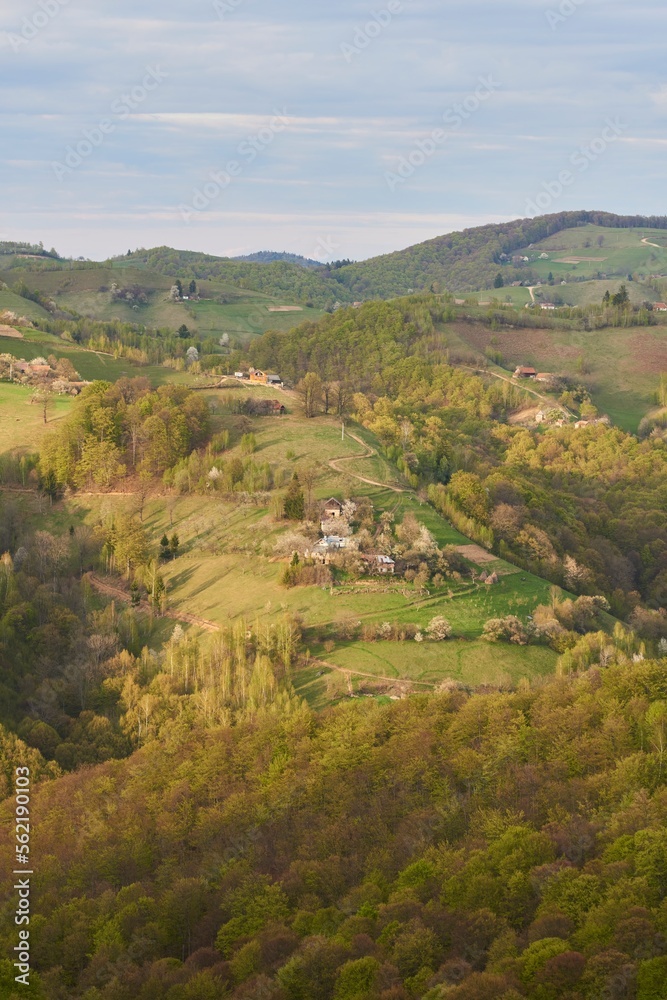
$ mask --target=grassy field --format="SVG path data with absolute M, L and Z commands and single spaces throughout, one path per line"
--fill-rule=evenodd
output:
M 504 327 L 494 331 L 485 325 L 458 321 L 443 327 L 443 333 L 453 355 L 474 354 L 482 358 L 487 347 L 501 353 L 504 367 L 511 371 L 519 364 L 532 364 L 539 370 L 570 377 L 587 385 L 597 406 L 622 428 L 635 432 L 640 421 L 653 406 L 661 372 L 667 371 L 667 327 L 610 328 L 596 331 L 578 331 L 516 328 Z
M 117 359 L 109 355 L 90 351 L 67 343 L 54 336 L 37 331 L 26 331 L 23 340 L 0 336 L 0 353 L 7 353 L 27 361 L 42 356 L 51 356 L 69 359 L 85 381 L 100 380 L 114 381 L 123 376 L 133 377 L 146 376 L 155 384 L 161 384 L 166 381 L 178 380 L 179 373 L 161 366 L 141 366 L 123 358 Z M 189 376 L 183 375 L 180 380 L 189 380 Z
M 26 267 L 0 272 L 0 278 L 10 286 L 23 279 L 28 286 L 52 297 L 60 308 L 105 321 L 116 319 L 125 322 L 142 324 L 148 327 L 177 329 L 183 324 L 202 337 L 219 337 L 225 332 L 245 342 L 269 329 L 286 330 L 305 320 L 317 320 L 322 314 L 321 310 L 304 306 L 300 312 L 270 312 L 269 307 L 289 306 L 299 304 L 219 282 L 201 280 L 198 285 L 202 297 L 200 301 L 173 302 L 168 298 L 173 279 L 129 263 L 117 262 L 81 269 L 71 269 L 65 264 L 45 270 Z M 0 308 L 6 308 L 32 319 L 47 317 L 46 311 L 11 292 L 0 292 Z M 137 305 L 111 297 L 110 288 L 114 282 L 122 288 L 140 286 L 149 301 Z
M 569 280 L 566 285 L 562 285 L 563 276 L 554 273 L 554 282 L 550 285 L 546 280 L 540 285 L 535 285 L 533 289 L 536 302 L 553 302 L 560 305 L 577 306 L 600 305 L 607 290 L 614 295 L 619 289 L 621 284 L 625 283 L 632 303 L 638 307 L 645 301 L 656 302 L 662 297 L 648 283 L 648 279 L 628 281 L 622 277 L 580 281 Z M 516 308 L 524 307 L 532 303 L 529 287 L 522 286 L 480 291 L 476 292 L 470 297 L 473 302 L 494 305 L 510 304 Z
M 364 673 L 433 684 L 449 676 L 471 685 L 511 683 L 526 677 L 539 677 L 553 669 L 555 658 L 548 650 L 490 646 L 478 640 L 487 619 L 512 613 L 524 617 L 550 598 L 550 584 L 497 559 L 485 568 L 499 572 L 500 584 L 490 588 L 466 578 L 446 580 L 441 587 L 422 592 L 400 579 L 368 578 L 333 588 L 312 586 L 288 589 L 279 583 L 283 564 L 273 555 L 277 540 L 291 527 L 274 519 L 266 507 L 239 504 L 213 496 L 161 495 L 150 497 L 143 508 L 143 521 L 156 554 L 162 534 L 177 531 L 181 542 L 181 555 L 163 567 L 171 608 L 223 625 L 238 616 L 272 622 L 287 612 L 300 616 L 312 654 L 332 665 L 298 675 L 297 686 L 313 704 L 349 695 L 347 679 L 336 667 L 358 670 L 353 690 L 364 688 Z M 282 469 L 285 482 L 303 463 L 315 463 L 318 472 L 313 494 L 323 499 L 329 496 L 369 496 L 377 513 L 390 509 L 398 522 L 410 511 L 429 528 L 441 546 L 468 544 L 465 538 L 411 491 L 399 492 L 355 480 L 351 473 L 400 483 L 400 474 L 380 457 L 365 459 L 362 445 L 348 435 L 343 442 L 338 421 L 326 418 L 303 420 L 290 394 L 279 394 L 290 412 L 284 418 L 243 418 L 228 413 L 229 392 L 218 390 L 206 393 L 216 409 L 215 425 L 231 430 L 231 447 L 226 457 L 238 454 L 240 435 L 251 428 L 257 437 L 256 459 L 269 461 L 274 469 Z M 59 533 L 82 524 L 94 525 L 119 509 L 138 513 L 140 501 L 129 483 L 127 495 L 79 494 L 51 508 L 31 494 L 13 496 L 29 510 L 36 526 Z M 457 640 L 445 644 L 391 643 L 340 645 L 327 654 L 319 644 L 334 634 L 342 622 L 415 624 L 423 630 L 435 615 L 444 615 L 452 624 Z M 37 442 L 46 429 L 37 408 L 27 405 L 31 390 L 5 385 L 0 386 L 0 452 Z M 332 468 L 328 462 L 345 456 L 354 459 L 344 475 Z M 63 416 L 72 401 L 62 398 L 49 423 Z M 372 435 L 356 427 L 353 432 L 373 446 Z M 21 423 L 4 418 L 22 408 Z M 274 390 L 258 389 L 259 394 L 276 396 Z
M 429 685 L 435 686 L 445 678 L 452 678 L 469 687 L 515 685 L 522 679 L 543 676 L 553 672 L 558 656 L 546 647 L 513 647 L 482 641 L 451 640 L 444 643 L 406 641 L 402 643 L 384 642 L 341 644 L 329 653 L 318 647 L 311 652 L 327 664 L 362 675 L 371 675 L 383 680 L 410 680 L 419 688 L 428 689 Z M 366 682 L 363 676 L 353 679 L 356 687 L 363 686 Z
M 49 315 L 43 307 L 12 292 L 0 290 L 0 312 L 7 310 L 13 312 L 20 318 L 25 317 L 30 320 L 46 319 Z
M 0 383 L 0 454 L 15 450 L 32 451 L 37 449 L 43 436 L 53 429 L 54 423 L 63 417 L 68 413 L 73 401 L 71 397 L 65 396 L 55 397 L 48 411 L 48 423 L 44 424 L 42 409 L 38 406 L 30 403 L 34 390 L 22 386 Z
M 178 531 L 183 555 L 164 568 L 173 607 L 221 624 L 239 615 L 269 617 L 288 611 L 301 616 L 307 626 L 321 632 L 342 619 L 354 618 L 361 621 L 414 623 L 423 628 L 434 615 L 443 614 L 451 621 L 458 636 L 478 637 L 487 618 L 510 613 L 527 614 L 549 597 L 549 584 L 498 560 L 490 566 L 501 573 L 501 584 L 490 589 L 469 580 L 449 581 L 438 590 L 423 594 L 401 580 L 372 580 L 333 589 L 313 587 L 285 589 L 278 580 L 283 565 L 272 556 L 277 540 L 289 528 L 273 519 L 266 508 L 236 505 L 214 497 L 175 496 L 155 498 L 147 504 L 143 520 L 156 547 L 163 532 Z M 410 509 L 432 531 L 440 545 L 465 545 L 467 540 L 433 510 L 411 493 L 401 494 L 360 482 L 333 470 L 327 463 L 332 458 L 362 454 L 361 446 L 348 437 L 343 443 L 337 423 L 325 419 L 309 421 L 292 415 L 279 419 L 255 419 L 251 425 L 258 438 L 257 460 L 269 460 L 274 468 L 282 467 L 286 477 L 303 462 L 316 461 L 318 473 L 315 495 L 323 499 L 329 496 L 369 495 L 376 510 L 391 509 L 399 522 Z M 70 509 L 77 520 L 92 523 L 120 505 L 130 510 L 136 507 L 136 496 L 114 497 L 80 495 L 72 500 Z M 364 459 L 356 462 L 361 474 L 365 474 Z M 228 419 L 220 416 L 217 421 L 223 425 Z
M 544 280 L 551 271 L 557 280 L 568 275 L 579 277 L 595 278 L 601 275 L 626 277 L 631 274 L 641 277 L 667 274 L 667 234 L 666 230 L 636 229 L 615 229 L 587 225 L 555 234 L 541 242 L 517 252 L 530 258 L 530 265 Z M 548 254 L 548 260 L 538 260 L 543 252 Z M 645 238 L 650 243 L 642 243 Z M 660 246 L 650 246 L 651 242 Z

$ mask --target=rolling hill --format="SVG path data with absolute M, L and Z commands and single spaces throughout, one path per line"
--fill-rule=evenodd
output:
M 620 216 L 605 212 L 577 211 L 488 225 L 444 235 L 405 249 L 359 262 L 336 265 L 322 264 L 283 252 L 263 251 L 235 259 L 164 247 L 141 249 L 102 264 L 64 261 L 45 254 L 19 254 L 16 244 L 0 244 L 0 278 L 5 281 L 23 272 L 38 274 L 40 283 L 45 282 L 45 275 L 92 270 L 91 281 L 99 277 L 99 285 L 109 284 L 109 271 L 123 270 L 127 280 L 139 280 L 150 288 L 168 288 L 169 279 L 185 278 L 219 285 L 222 294 L 224 289 L 257 293 L 325 308 L 359 299 L 388 298 L 423 290 L 466 292 L 492 288 L 500 270 L 506 286 L 518 281 L 538 283 L 553 272 L 555 279 L 574 281 L 622 277 L 635 272 L 641 277 L 667 274 L 667 217 Z

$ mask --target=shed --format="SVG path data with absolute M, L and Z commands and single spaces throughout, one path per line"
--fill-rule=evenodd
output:
M 342 517 L 344 507 L 343 503 L 334 498 L 330 498 L 324 506 L 323 511 L 324 519 L 334 519 Z

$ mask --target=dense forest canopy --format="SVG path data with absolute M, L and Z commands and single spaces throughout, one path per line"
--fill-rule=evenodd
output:
M 667 991 L 667 926 L 665 740 L 667 713 L 664 661 L 633 664 L 619 652 L 606 669 L 551 680 L 536 690 L 468 695 L 461 691 L 415 697 L 387 708 L 359 701 L 316 717 L 303 707 L 286 714 L 265 711 L 235 727 L 188 733 L 180 723 L 136 754 L 130 767 L 115 761 L 42 786 L 35 802 L 35 849 L 44 860 L 34 938 L 39 984 L 32 995 L 45 1000 L 129 1000 L 133 998 L 273 1000 L 589 1000 L 661 1000 Z M 12 997 L 9 963 L 4 960 L 4 995 Z

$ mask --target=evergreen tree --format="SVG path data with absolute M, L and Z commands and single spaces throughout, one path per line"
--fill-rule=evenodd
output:
M 300 485 L 297 473 L 295 472 L 286 494 L 284 506 L 285 515 L 288 519 L 298 521 L 303 520 L 305 511 L 305 501 L 303 492 Z

